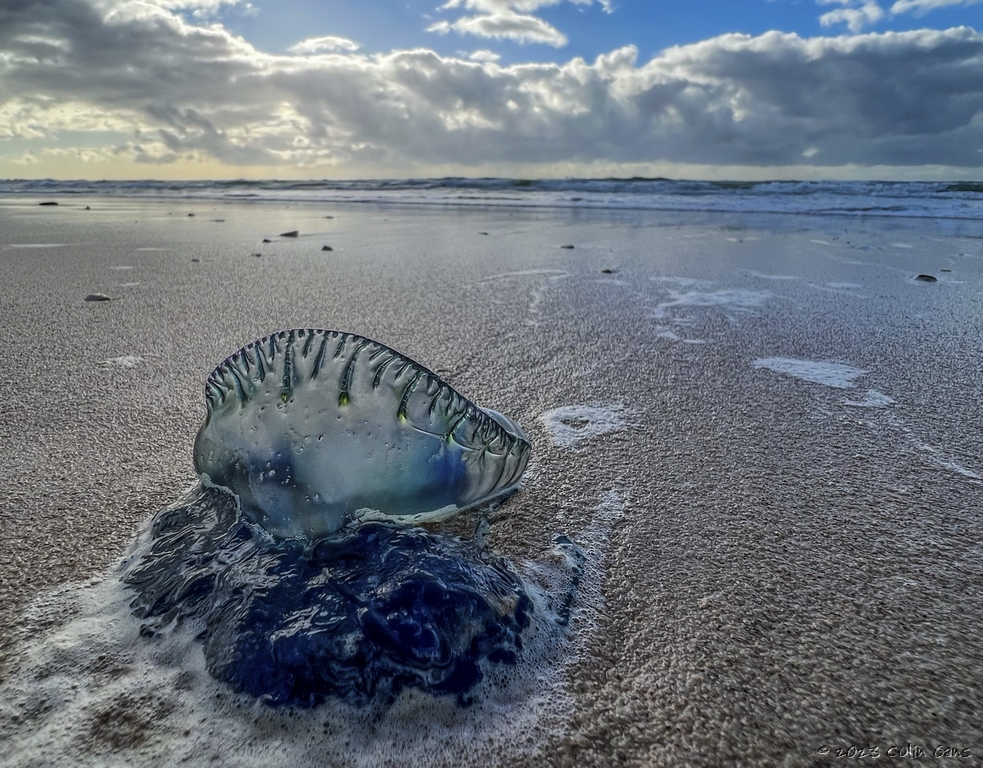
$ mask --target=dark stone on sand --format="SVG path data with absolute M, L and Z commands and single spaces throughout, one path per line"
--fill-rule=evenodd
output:
M 91 210 L 90 206 L 87 205 L 84 210 Z
M 288 237 L 295 238 L 299 236 L 299 232 L 300 231 L 296 230 L 281 233 L 280 237 Z
M 192 263 L 199 263 L 201 259 L 192 257 L 191 260 Z
M 262 243 L 267 244 L 265 243 L 270 243 L 273 241 L 267 238 L 262 239 Z
M 916 276 L 915 280 L 928 283 L 932 283 L 937 282 L 937 278 L 931 275 L 924 274 L 920 274 Z
M 614 274 L 618 272 L 618 270 L 609 268 L 605 268 L 601 270 L 602 275 L 603 274 Z
M 949 273 L 953 270 L 949 269 L 941 269 L 940 271 L 944 273 Z
M 566 244 L 559 246 L 563 249 L 574 249 L 575 246 L 571 244 Z
M 88 294 L 90 295 L 85 296 L 84 301 L 89 302 L 96 302 L 111 301 L 111 297 L 101 293 Z
M 195 213 L 188 213 L 187 216 L 190 217 L 195 217 Z
M 486 232 L 482 231 L 477 234 L 486 236 L 490 233 Z
M 334 250 L 331 246 L 327 245 L 324 245 L 321 250 L 324 251 L 332 251 Z
M 41 202 L 37 205 L 42 206 L 58 206 L 59 204 L 58 202 L 54 201 L 43 201 L 45 202 Z
M 216 218 L 211 220 L 213 221 L 211 222 L 218 223 L 224 223 L 226 220 L 223 218 Z
M 335 217 L 331 215 L 327 215 L 322 218 L 326 219 L 334 219 Z
M 262 257 L 262 253 L 254 253 L 250 254 L 254 257 L 258 257 L 256 258 Z

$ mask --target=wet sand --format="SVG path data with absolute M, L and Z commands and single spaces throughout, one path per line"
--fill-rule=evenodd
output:
M 475 746 L 473 765 L 824 765 L 842 763 L 851 747 L 874 749 L 889 763 L 895 747 L 917 746 L 934 765 L 967 765 L 983 756 L 983 641 L 983 548 L 981 414 L 983 387 L 983 223 L 602 211 L 507 210 L 110 201 L 98 198 L 39 208 L 33 200 L 0 204 L 0 324 L 4 353 L 0 423 L 0 636 L 8 669 L 37 637 L 25 636 L 22 610 L 45 589 L 106 572 L 125 552 L 141 523 L 195 482 L 190 445 L 204 411 L 201 385 L 213 366 L 245 343 L 280 328 L 313 327 L 347 330 L 378 339 L 433 369 L 474 401 L 513 416 L 532 438 L 535 455 L 522 490 L 495 513 L 489 544 L 517 560 L 544 558 L 558 533 L 594 548 L 601 569 L 585 588 L 577 656 L 552 685 L 572 702 L 566 724 L 530 734 L 534 756 Z M 760 363 L 775 358 L 849 366 L 863 373 L 818 383 Z M 591 411 L 567 412 L 567 427 L 584 438 L 554 441 L 542 415 L 567 406 L 600 408 L 614 419 L 590 435 Z M 107 293 L 109 302 L 83 302 L 90 293 Z M 935 760 L 940 746 L 961 756 Z M 938 283 L 915 282 L 918 273 L 931 273 Z

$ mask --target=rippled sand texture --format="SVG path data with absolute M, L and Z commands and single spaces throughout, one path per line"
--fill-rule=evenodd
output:
M 431 208 L 123 203 L 99 199 L 53 208 L 5 203 L 0 209 L 0 332 L 6 353 L 0 405 L 0 537 L 0 629 L 6 653 L 0 702 L 0 765 L 125 764 L 274 765 L 408 763 L 471 765 L 830 765 L 849 747 L 963 749 L 980 760 L 983 677 L 983 549 L 981 417 L 983 225 L 967 222 L 614 212 L 489 211 Z M 486 542 L 553 595 L 550 567 L 564 558 L 563 535 L 581 547 L 579 589 L 565 637 L 531 637 L 523 667 L 477 685 L 472 708 L 410 691 L 381 718 L 334 701 L 296 718 L 236 697 L 207 676 L 200 642 L 167 648 L 142 639 L 111 571 L 149 515 L 178 500 L 194 479 L 190 446 L 204 412 L 201 385 L 213 364 L 247 341 L 292 326 L 338 328 L 379 339 L 419 361 L 482 405 L 509 414 L 529 433 L 534 452 L 521 490 L 491 516 Z M 282 241 L 275 234 L 295 229 L 301 237 Z M 113 300 L 83 302 L 93 292 Z

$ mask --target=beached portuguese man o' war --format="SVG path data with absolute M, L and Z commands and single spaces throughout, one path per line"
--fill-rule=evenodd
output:
M 315 706 L 331 695 L 356 704 L 393 701 L 405 687 L 455 696 L 464 704 L 486 665 L 515 663 L 533 606 L 522 578 L 508 561 L 469 541 L 416 526 L 504 497 L 516 489 L 530 455 L 530 443 L 514 421 L 470 402 L 432 372 L 382 344 L 350 333 L 304 329 L 278 332 L 246 346 L 218 365 L 205 382 L 207 415 L 194 444 L 194 462 L 202 483 L 181 503 L 158 514 L 144 536 L 143 554 L 125 563 L 124 579 L 135 594 L 131 605 L 147 638 L 191 626 L 203 644 L 208 670 L 215 677 L 271 705 Z

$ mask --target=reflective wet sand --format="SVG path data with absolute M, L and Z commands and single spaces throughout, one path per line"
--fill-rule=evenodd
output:
M 471 399 L 517 418 L 535 449 L 523 488 L 491 517 L 492 548 L 521 562 L 547 558 L 559 533 L 588 549 L 595 567 L 583 587 L 568 661 L 526 692 L 547 691 L 555 707 L 514 737 L 473 743 L 464 753 L 473 765 L 828 765 L 867 750 L 920 749 L 936 764 L 966 765 L 983 754 L 979 712 L 983 687 L 983 548 L 981 424 L 983 225 L 965 222 L 579 211 L 463 211 L 424 207 L 302 206 L 81 200 L 55 208 L 7 203 L 0 207 L 0 307 L 4 365 L 0 378 L 0 537 L 0 626 L 7 681 L 22 662 L 19 653 L 45 641 L 37 619 L 23 619 L 25 606 L 48 588 L 105 573 L 125 552 L 141 523 L 194 482 L 190 444 L 204 412 L 202 385 L 213 365 L 250 340 L 285 327 L 337 328 L 381 340 L 431 368 Z M 216 749 L 220 736 L 169 725 L 189 718 L 179 695 L 136 726 L 141 740 L 63 738 L 81 764 L 153 756 L 154 745 L 196 743 L 191 763 L 233 765 L 239 756 Z M 18 712 L 7 700 L 2 730 L 30 746 L 44 713 Z M 18 752 L 1 765 L 55 764 L 55 756 Z M 433 737 L 433 762 L 451 759 L 445 738 Z M 266 730 L 250 736 L 275 754 Z M 108 294 L 110 302 L 84 302 L 92 292 Z M 103 730 L 116 734 L 118 721 L 106 716 Z M 400 760 L 398 743 L 378 753 Z M 935 760 L 939 748 L 960 755 Z

